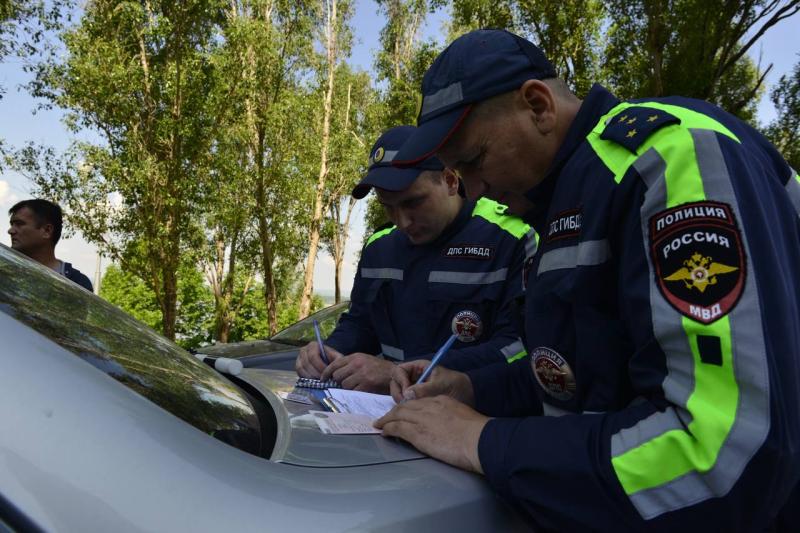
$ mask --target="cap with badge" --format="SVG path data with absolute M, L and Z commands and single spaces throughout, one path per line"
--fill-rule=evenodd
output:
M 354 188 L 351 193 L 354 198 L 360 199 L 367 195 L 372 187 L 378 188 L 390 191 L 401 191 L 407 189 L 424 170 L 443 170 L 444 166 L 437 158 L 424 158 L 411 166 L 403 168 L 394 167 L 393 163 L 400 149 L 406 141 L 418 128 L 411 126 L 399 126 L 390 129 L 383 133 L 373 146 L 370 154 L 368 172 Z
M 459 37 L 440 54 L 424 75 L 422 86 L 423 99 L 416 130 L 394 157 L 393 164 L 400 166 L 413 165 L 433 155 L 453 134 L 468 115 L 474 103 L 517 89 L 528 79 L 546 79 L 556 77 L 555 69 L 540 49 L 525 39 L 505 30 L 476 30 Z

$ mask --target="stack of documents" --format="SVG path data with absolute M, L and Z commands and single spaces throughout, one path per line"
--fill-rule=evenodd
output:
M 373 421 L 380 418 L 396 405 L 391 396 L 341 389 L 326 389 L 324 402 L 333 412 L 310 411 L 322 432 L 332 434 L 377 434 L 381 432 L 372 426 Z

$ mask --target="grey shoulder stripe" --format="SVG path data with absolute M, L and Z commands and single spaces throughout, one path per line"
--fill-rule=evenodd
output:
M 392 279 L 402 281 L 403 279 L 403 270 L 392 268 L 365 268 L 361 267 L 361 274 L 362 278 L 383 279 Z
M 472 272 L 450 271 L 432 271 L 429 273 L 428 282 L 437 283 L 446 283 L 470 285 L 480 285 L 489 284 L 506 280 L 507 276 L 508 268 L 503 268 L 498 270 L 489 272 Z
M 538 236 L 532 227 L 525 235 L 525 257 L 526 259 L 530 258 L 534 256 L 538 248 Z
M 540 260 L 537 275 L 554 270 L 574 268 L 578 266 L 588 266 L 597 265 L 607 262 L 611 257 L 610 245 L 606 239 L 601 240 L 585 241 L 573 246 L 564 247 L 552 250 L 547 252 L 542 255 Z
M 798 176 L 797 172 L 792 169 L 792 172 L 790 177 L 786 184 L 785 189 L 797 213 L 800 214 L 800 181 L 798 181 Z
M 633 165 L 636 170 L 648 189 L 658 185 L 665 185 L 664 174 L 666 168 L 666 164 L 660 154 L 655 149 L 651 148 L 634 161 Z

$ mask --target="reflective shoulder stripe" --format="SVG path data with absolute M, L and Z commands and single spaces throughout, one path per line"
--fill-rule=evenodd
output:
M 381 343 L 381 348 L 383 355 L 395 360 L 404 361 L 405 357 L 404 354 L 404 350 L 393 346 Z
M 522 238 L 530 231 L 530 226 L 524 222 L 521 218 L 510 214 L 506 214 L 507 206 L 486 198 L 481 198 L 477 202 L 472 214 L 473 217 L 478 216 L 498 226 L 518 239 Z
M 361 267 L 361 274 L 362 278 L 381 279 L 391 279 L 401 281 L 403 281 L 404 273 L 402 269 L 388 268 L 365 268 Z
M 624 490 L 643 518 L 647 519 L 726 494 L 733 486 L 769 433 L 769 379 L 758 292 L 744 228 L 740 227 L 749 276 L 737 305 L 728 314 L 709 324 L 698 323 L 677 312 L 661 294 L 655 282 L 656 272 L 652 257 L 647 252 L 650 286 L 650 303 L 654 337 L 665 354 L 667 374 L 662 384 L 664 395 L 672 406 L 612 435 L 611 444 L 612 466 Z M 685 202 L 708 200 L 724 202 L 730 206 L 737 221 L 742 219 L 718 138 L 719 128 L 687 128 L 670 137 L 654 135 L 655 140 L 641 157 L 633 163 L 647 187 L 640 214 L 642 235 L 647 249 L 650 241 L 649 219 L 657 213 Z M 707 364 L 700 356 L 699 337 L 712 337 L 719 340 L 720 364 Z
M 490 272 L 473 272 L 451 271 L 432 271 L 429 273 L 428 282 L 435 283 L 445 283 L 469 285 L 485 285 L 505 281 L 507 277 L 508 268 L 504 268 Z
M 539 237 L 535 230 L 532 228 L 526 233 L 525 252 L 525 258 L 528 259 L 533 257 L 538 249 Z
M 542 255 L 540 259 L 537 275 L 554 270 L 574 268 L 578 266 L 589 266 L 603 264 L 611 258 L 611 252 L 608 240 L 604 240 L 585 241 L 573 246 L 558 248 L 547 252 Z
M 620 182 L 627 171 L 636 159 L 659 141 L 663 143 L 665 138 L 670 140 L 677 131 L 692 129 L 706 129 L 725 135 L 738 142 L 740 141 L 729 129 L 714 119 L 695 111 L 682 107 L 655 102 L 623 102 L 613 108 L 601 118 L 589 134 L 587 140 L 597 155 L 614 175 L 616 183 Z M 643 143 L 635 154 L 631 152 L 626 148 L 610 140 L 604 140 L 600 137 L 608 121 L 624 110 L 632 106 L 647 107 L 668 112 L 681 120 L 681 124 L 666 127 L 657 131 Z
M 397 226 L 393 226 L 384 229 L 375 233 L 369 237 L 364 247 L 368 246 L 376 240 L 389 234 L 395 230 Z
M 513 362 L 526 356 L 527 353 L 521 340 L 518 340 L 500 349 L 501 352 L 509 363 Z
M 792 174 L 787 182 L 785 188 L 790 199 L 797 213 L 800 214 L 800 177 L 796 171 L 792 170 Z

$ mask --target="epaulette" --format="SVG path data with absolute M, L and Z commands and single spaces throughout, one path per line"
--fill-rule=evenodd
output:
M 612 141 L 621 145 L 633 153 L 656 131 L 671 124 L 680 124 L 681 120 L 675 116 L 659 109 L 641 106 L 633 106 L 625 109 L 610 119 L 599 138 Z

